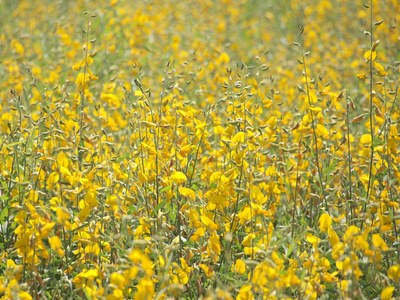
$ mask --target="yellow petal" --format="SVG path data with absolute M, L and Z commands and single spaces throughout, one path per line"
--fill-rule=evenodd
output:
M 364 144 L 368 145 L 371 144 L 372 140 L 372 138 L 370 134 L 366 134 L 362 135 L 362 136 L 360 140 L 361 143 Z
M 244 261 L 240 259 L 237 259 L 235 264 L 234 267 L 236 272 L 240 274 L 244 274 L 246 270 L 246 267 Z
M 171 179 L 172 181 L 178 184 L 185 182 L 187 179 L 186 175 L 184 173 L 177 171 L 172 174 Z
M 371 54 L 371 50 L 367 50 L 369 51 L 365 52 L 364 57 L 365 59 L 370 60 L 371 60 L 371 56 L 372 56 L 372 61 L 375 60 L 375 59 L 377 55 L 375 50 L 374 52 L 373 50 L 372 55 Z
M 331 226 L 332 220 L 329 214 L 325 213 L 321 215 L 319 219 L 319 227 L 322 232 L 328 232 L 328 230 Z
M 233 137 L 232 141 L 236 143 L 243 143 L 245 140 L 245 133 L 243 132 L 239 132 Z
M 57 249 L 62 247 L 62 245 L 60 239 L 59 240 L 58 236 L 53 236 L 49 238 L 49 242 L 51 247 L 53 250 L 57 250 Z
M 387 287 L 382 291 L 381 295 L 381 299 L 384 300 L 390 300 L 392 297 L 393 292 L 395 288 L 396 287 L 390 286 L 388 287 Z

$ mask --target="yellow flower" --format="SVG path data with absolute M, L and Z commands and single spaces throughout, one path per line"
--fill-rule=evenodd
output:
M 65 253 L 64 252 L 62 249 L 62 245 L 60 239 L 59 240 L 58 236 L 53 236 L 49 238 L 49 242 L 52 249 L 56 251 L 58 255 L 63 256 L 64 256 Z
M 330 229 L 332 221 L 331 217 L 326 213 L 324 213 L 320 216 L 319 221 L 319 227 L 322 232 L 328 232 L 328 229 Z
M 382 291 L 381 295 L 381 299 L 384 300 L 390 300 L 392 297 L 393 292 L 395 288 L 394 286 L 388 286 L 390 287 L 387 287 Z
M 246 268 L 245 264 L 242 259 L 237 259 L 235 264 L 231 267 L 232 272 L 236 272 L 240 274 L 244 274 L 246 270 Z
M 177 171 L 175 171 L 171 176 L 171 180 L 176 183 L 179 184 L 180 184 L 186 181 L 187 179 L 186 175 L 184 173 Z

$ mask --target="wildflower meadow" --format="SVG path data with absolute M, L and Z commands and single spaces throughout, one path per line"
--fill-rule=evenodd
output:
M 0 299 L 136 299 L 237 299 L 400 299 L 400 171 L 399 99 L 400 53 L 400 2 L 396 0 L 110 0 L 0 0 Z

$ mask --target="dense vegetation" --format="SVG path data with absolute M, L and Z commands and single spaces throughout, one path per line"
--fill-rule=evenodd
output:
M 400 50 L 398 16 L 400 5 L 397 0 L 359 2 L 348 0 L 295 1 L 283 0 L 126 1 L 122 0 L 32 1 L 0 0 L 0 298 L 5 299 L 365 299 L 400 297 L 399 223 L 400 161 L 399 109 L 398 98 Z

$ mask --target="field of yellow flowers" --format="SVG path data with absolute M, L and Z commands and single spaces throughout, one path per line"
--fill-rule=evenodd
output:
M 399 1 L 305 0 L 300 1 L 278 0 L 162 0 L 135 1 L 123 0 L 31 0 L 0 0 L 0 299 L 247 299 L 394 299 L 400 297 L 400 216 L 399 203 L 400 187 L 399 82 L 400 46 Z

